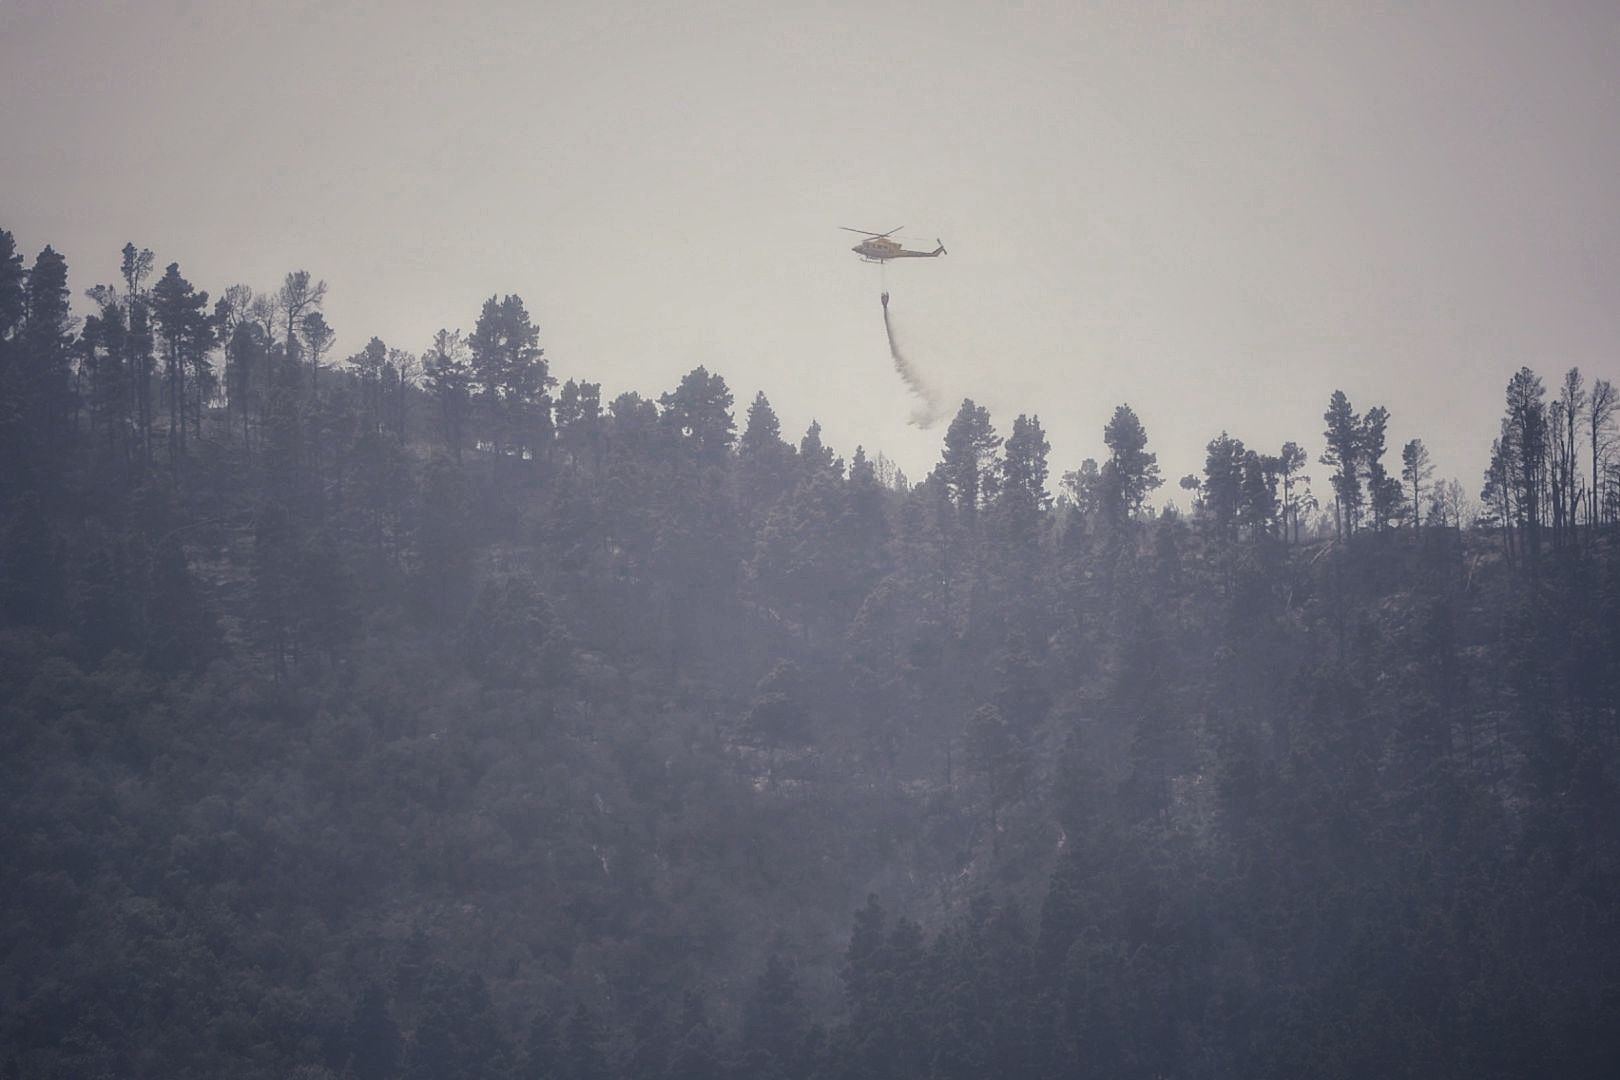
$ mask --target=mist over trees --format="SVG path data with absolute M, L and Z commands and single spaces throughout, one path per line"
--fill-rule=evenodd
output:
M 322 281 L 299 269 L 267 292 L 232 284 L 213 294 L 130 243 L 110 284 L 70 287 L 67 262 L 49 246 L 29 261 L 0 229 L 0 866 L 0 1067 L 6 1077 L 972 1078 L 1616 1075 L 1620 932 L 1620 445 L 1613 384 L 1571 368 L 1550 387 L 1528 367 L 1512 375 L 1479 487 L 1437 476 L 1421 438 L 1389 447 L 1390 411 L 1324 386 L 1322 425 L 1277 448 L 1212 431 L 1202 472 L 1179 479 L 1189 511 L 1154 507 L 1165 480 L 1143 422 L 1128 404 L 1095 403 L 1107 460 L 1053 463 L 1040 418 L 960 404 L 930 474 L 913 484 L 881 453 L 784 430 L 771 402 L 700 366 L 670 388 L 605 395 L 588 371 L 555 370 L 523 299 L 499 294 L 413 352 L 377 338 L 338 358 Z

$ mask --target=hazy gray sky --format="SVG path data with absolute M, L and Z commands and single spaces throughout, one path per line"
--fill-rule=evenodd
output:
M 439 326 L 470 328 L 485 296 L 516 291 L 530 306 L 556 374 L 656 395 L 699 362 L 724 374 L 742 407 L 763 388 L 795 437 L 814 415 L 839 452 L 885 450 L 917 478 L 936 460 L 941 432 L 907 427 L 913 403 L 889 363 L 878 301 L 880 270 L 857 262 L 841 224 L 946 242 L 949 256 L 887 268 L 897 321 L 916 363 L 951 399 L 976 398 L 1006 434 L 1017 412 L 1038 412 L 1053 441 L 1053 476 L 1103 451 L 1100 429 L 1120 401 L 1141 414 L 1168 480 L 1202 467 L 1202 445 L 1223 428 L 1263 449 L 1293 438 L 1317 453 L 1330 391 L 1392 410 L 1391 447 L 1420 434 L 1441 468 L 1476 491 L 1509 373 L 1527 363 L 1551 382 L 1568 366 L 1620 378 L 1620 3 L 1270 4 L 767 2 L 301 2 L 0 0 L 0 219 L 30 256 L 48 241 L 68 256 L 75 292 L 115 276 L 119 247 L 131 239 L 215 294 L 238 280 L 265 289 L 299 266 L 328 281 L 340 356 L 374 335 L 419 351 Z

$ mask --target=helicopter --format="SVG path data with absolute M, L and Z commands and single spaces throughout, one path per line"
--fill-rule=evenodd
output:
M 839 227 L 845 231 L 860 233 L 867 238 L 850 249 L 860 255 L 863 261 L 881 263 L 891 259 L 910 257 L 936 257 L 947 253 L 942 243 L 936 239 L 937 248 L 932 251 L 917 251 L 905 249 L 899 241 L 889 238 L 903 226 L 882 233 L 878 233 L 846 227 Z

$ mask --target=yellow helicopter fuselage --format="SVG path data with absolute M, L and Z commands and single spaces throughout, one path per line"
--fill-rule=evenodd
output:
M 921 258 L 936 257 L 946 253 L 942 243 L 932 251 L 915 251 L 906 249 L 897 241 L 884 237 L 871 237 L 850 249 L 868 261 L 881 262 L 896 258 L 917 257 Z

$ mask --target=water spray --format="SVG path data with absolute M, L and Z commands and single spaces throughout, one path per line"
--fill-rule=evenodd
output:
M 906 357 L 901 349 L 891 317 L 888 291 L 884 290 L 880 297 L 886 334 L 891 355 L 896 371 L 919 401 L 909 420 L 912 425 L 925 429 L 930 428 L 942 418 L 944 410 L 938 394 L 925 380 Z

